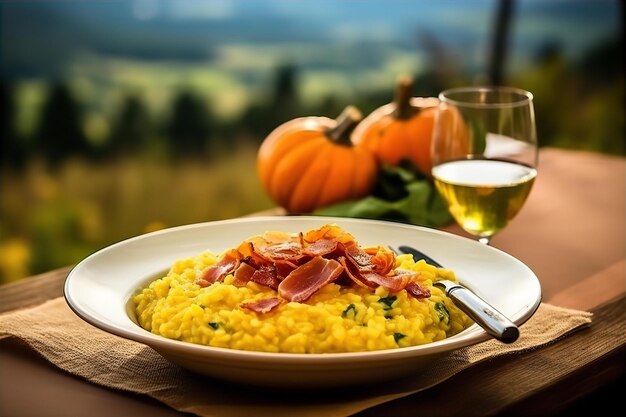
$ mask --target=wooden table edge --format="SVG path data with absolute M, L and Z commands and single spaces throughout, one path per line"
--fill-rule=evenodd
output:
M 626 294 L 622 294 L 591 310 L 594 314 L 592 325 L 567 336 L 560 340 L 533 351 L 522 353 L 514 361 L 508 356 L 502 357 L 473 366 L 436 386 L 437 390 L 431 389 L 365 410 L 357 415 L 361 417 L 370 416 L 412 416 L 417 408 L 421 414 L 430 416 L 461 415 L 481 416 L 554 415 L 569 409 L 576 402 L 604 389 L 618 380 L 626 375 L 626 362 L 622 359 L 626 353 L 626 342 L 623 332 L 623 322 L 618 318 L 626 316 Z M 578 348 L 585 353 L 585 362 L 582 367 L 579 362 L 573 363 L 568 355 L 562 354 Z M 529 370 L 546 369 L 541 380 L 531 380 L 527 378 Z M 594 404 L 596 412 L 607 404 Z M 594 341 L 594 349 L 589 349 L 589 341 Z M 622 399 L 616 398 L 612 405 L 619 404 Z M 454 401 L 450 401 L 450 393 L 454 393 Z

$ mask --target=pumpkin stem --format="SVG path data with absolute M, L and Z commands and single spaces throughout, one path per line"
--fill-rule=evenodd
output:
M 394 98 L 395 110 L 394 108 L 393 117 L 397 119 L 408 119 L 415 115 L 417 109 L 412 106 L 410 102 L 412 96 L 413 80 L 411 76 L 407 75 L 403 75 L 398 78 Z
M 362 119 L 363 117 L 361 111 L 354 106 L 348 105 L 336 119 L 337 123 L 335 127 L 331 128 L 326 132 L 326 136 L 336 143 L 343 145 L 352 146 L 352 144 L 350 136 L 353 130 Z

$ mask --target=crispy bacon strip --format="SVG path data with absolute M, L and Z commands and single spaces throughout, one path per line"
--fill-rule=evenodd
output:
M 277 279 L 281 281 L 300 265 L 288 261 L 280 260 L 276 260 L 274 263 L 277 273 Z
M 225 253 L 223 257 L 216 263 L 204 269 L 199 275 L 196 280 L 197 284 L 203 287 L 208 286 L 216 282 L 221 281 L 229 274 L 234 272 L 239 267 L 242 256 L 240 252 L 235 249 L 231 249 Z
M 263 265 L 252 274 L 250 280 L 259 284 L 266 286 L 275 290 L 278 288 L 280 281 L 277 276 L 277 270 L 274 264 L 270 265 Z
M 280 282 L 275 264 L 252 265 L 248 262 L 253 262 L 249 257 L 245 257 L 240 263 L 239 267 L 235 270 L 234 275 L 233 285 L 240 287 L 244 286 L 251 281 L 276 290 Z
M 248 240 L 246 240 L 239 244 L 239 246 L 235 249 L 239 252 L 240 252 L 243 257 L 251 257 L 253 253 L 253 244 Z
M 256 268 L 257 267 L 264 264 L 268 264 L 272 262 L 271 257 L 265 255 L 260 251 L 258 249 L 256 244 L 249 240 L 242 242 L 237 249 L 246 261 L 248 263 Z M 259 243 L 258 239 L 254 240 Z
M 382 286 L 393 292 L 397 292 L 405 288 L 410 281 L 410 276 L 399 275 L 395 274 L 389 275 L 389 273 L 395 264 L 395 256 L 392 252 L 383 250 L 379 248 L 369 249 L 375 254 L 372 255 L 359 247 L 355 242 L 349 242 L 344 244 L 346 256 L 346 261 L 340 260 L 350 278 L 357 284 L 370 288 L 374 288 Z
M 429 289 L 423 286 L 417 281 L 412 281 L 405 288 L 407 292 L 414 297 L 420 299 L 425 298 L 429 298 L 431 295 Z
M 405 288 L 409 284 L 410 280 L 410 275 L 383 275 L 376 272 L 362 272 L 362 276 L 365 281 L 369 283 L 374 284 L 373 287 L 381 286 L 387 289 L 392 292 L 398 292 Z
M 282 301 L 276 297 L 269 298 L 251 302 L 246 302 L 241 304 L 241 307 L 258 313 L 267 313 L 279 306 Z
M 348 260 L 352 262 L 361 272 L 365 270 L 370 271 L 374 270 L 374 266 L 371 262 L 372 256 L 366 252 L 361 249 L 355 241 L 349 241 L 341 245 L 346 256 Z
M 332 282 L 343 272 L 343 268 L 340 263 L 332 259 L 326 259 L 320 256 L 316 256 L 306 263 L 293 271 L 278 285 L 278 292 L 281 297 L 289 301 L 303 302 L 309 298 L 318 290 L 325 285 Z
M 337 249 L 338 243 L 337 239 L 328 239 L 324 238 L 307 244 L 304 250 L 306 255 L 315 256 L 323 256 L 331 253 Z
M 302 237 L 305 242 L 313 242 L 317 241 L 321 239 L 336 239 L 345 234 L 345 232 L 341 228 L 336 225 L 327 224 L 317 229 L 311 230 L 304 233 Z
M 244 244 L 240 245 L 239 250 L 245 255 L 254 256 L 265 260 L 270 263 L 277 260 L 283 260 L 295 262 L 304 257 L 302 241 L 300 235 L 291 235 L 283 232 L 271 231 L 259 236 L 255 236 L 247 240 Z
M 258 270 L 245 261 L 245 257 L 241 262 L 239 266 L 233 275 L 234 275 L 233 285 L 240 287 L 244 286 L 252 279 L 253 274 Z
M 389 250 L 387 250 L 382 247 L 375 248 L 370 248 L 369 250 L 374 252 L 371 257 L 370 261 L 374 267 L 375 271 L 381 274 L 386 275 L 394 268 L 395 264 L 395 254 Z M 366 253 L 369 253 L 368 250 L 365 250 Z
M 302 302 L 307 300 L 322 287 L 336 280 L 339 285 L 357 285 L 364 288 L 373 289 L 381 286 L 392 292 L 398 292 L 404 289 L 412 296 L 418 298 L 429 298 L 431 292 L 416 279 L 417 273 L 411 271 L 393 270 L 396 259 L 394 253 L 382 246 L 362 248 L 351 235 L 336 225 L 326 225 L 317 229 L 297 234 L 289 234 L 285 232 L 267 232 L 262 235 L 252 237 L 240 244 L 237 248 L 227 251 L 215 265 L 206 268 L 199 275 L 195 282 L 204 287 L 223 280 L 226 275 L 234 274 L 233 286 L 244 286 L 251 281 L 276 290 L 280 298 L 289 301 Z M 253 305 L 250 309 L 257 311 Z
M 339 257 L 339 261 L 344 268 L 346 274 L 350 279 L 353 282 L 359 286 L 366 288 L 372 289 L 376 287 L 374 283 L 364 279 L 357 266 L 352 262 L 347 261 L 345 256 Z
M 414 297 L 419 299 L 424 298 L 430 298 L 431 294 L 428 288 L 423 285 L 418 281 L 418 277 L 421 273 L 413 271 L 402 269 L 395 269 L 394 271 L 395 275 L 404 276 L 410 277 L 409 281 L 405 288 L 408 294 Z

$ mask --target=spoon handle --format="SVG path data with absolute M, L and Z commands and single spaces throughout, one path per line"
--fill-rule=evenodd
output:
M 448 295 L 459 308 L 469 316 L 489 334 L 493 337 L 505 343 L 511 343 L 517 340 L 519 336 L 519 328 L 501 313 L 469 289 L 457 283 L 451 281 L 443 280 L 433 284 L 443 287 Z

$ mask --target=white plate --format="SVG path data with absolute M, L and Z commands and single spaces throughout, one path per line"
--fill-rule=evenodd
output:
M 148 345 L 174 363 L 205 375 L 248 384 L 271 386 L 310 387 L 367 383 L 406 375 L 459 348 L 475 344 L 490 338 L 477 324 L 451 338 L 419 346 L 369 352 L 317 354 L 264 353 L 211 347 L 168 339 L 148 332 L 137 325 L 130 299 L 142 286 L 164 274 L 175 260 L 196 255 L 207 249 L 217 253 L 237 245 L 246 238 L 272 229 L 295 233 L 316 228 L 329 223 L 335 223 L 354 236 L 361 245 L 411 245 L 428 254 L 456 273 L 457 278 L 520 326 L 533 315 L 541 301 L 541 286 L 535 274 L 519 260 L 497 249 L 466 238 L 427 228 L 383 221 L 327 217 L 255 217 L 195 224 L 167 229 L 131 238 L 105 248 L 84 259 L 69 274 L 64 285 L 64 296 L 71 309 L 85 321 L 107 332 Z

